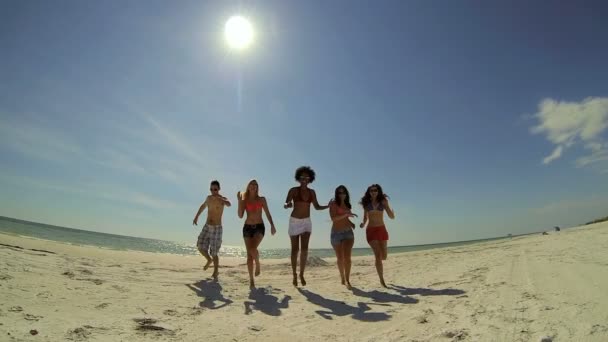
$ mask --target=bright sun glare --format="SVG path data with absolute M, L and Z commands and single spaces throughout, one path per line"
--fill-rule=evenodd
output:
M 224 33 L 226 41 L 231 48 L 238 50 L 242 50 L 250 46 L 253 40 L 254 36 L 253 28 L 249 20 L 241 16 L 236 15 L 229 18 L 225 25 L 225 29 Z

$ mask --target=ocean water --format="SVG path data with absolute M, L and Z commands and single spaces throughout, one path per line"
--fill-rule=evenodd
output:
M 66 243 L 74 245 L 91 246 L 116 250 L 127 250 L 186 255 L 195 255 L 199 254 L 194 244 L 189 244 L 153 239 L 124 236 L 69 228 L 25 221 L 0 216 L 0 233 L 29 237 Z M 388 253 L 397 253 L 471 244 L 486 241 L 499 240 L 505 237 L 499 238 L 424 245 L 388 247 Z M 290 254 L 290 249 L 260 249 L 261 258 L 288 258 Z M 244 246 L 222 246 L 219 256 L 246 257 Z M 317 256 L 322 258 L 335 256 L 333 249 L 309 249 L 309 256 Z M 371 248 L 353 248 L 353 256 L 372 255 Z

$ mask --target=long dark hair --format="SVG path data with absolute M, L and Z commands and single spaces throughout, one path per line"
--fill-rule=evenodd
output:
M 334 202 L 339 206 L 341 206 L 341 198 L 338 193 L 341 189 L 345 192 L 346 196 L 344 202 L 344 203 L 348 209 L 352 209 L 352 207 L 350 201 L 350 197 L 349 193 L 347 189 L 344 185 L 339 185 L 335 190 L 334 198 Z
M 371 204 L 372 200 L 370 192 L 371 187 L 372 188 L 377 188 L 378 190 L 378 194 L 377 198 L 378 202 L 382 202 L 385 199 L 389 199 L 388 195 L 384 194 L 383 191 L 382 187 L 378 184 L 371 184 L 367 189 L 364 195 L 361 199 L 360 204 L 362 205 L 364 209 L 368 207 Z

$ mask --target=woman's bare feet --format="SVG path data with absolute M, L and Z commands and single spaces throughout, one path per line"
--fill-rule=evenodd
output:
M 297 277 L 294 273 L 293 278 L 293 285 L 297 287 L 298 286 L 298 282 Z
M 253 279 L 250 280 L 250 286 L 249 284 L 250 289 L 255 289 L 255 284 Z
M 204 265 L 203 270 L 207 270 L 213 263 L 213 260 L 210 258 L 208 258 L 207 261 L 208 262 Z
M 345 279 L 343 278 L 341 278 L 341 284 L 344 285 L 345 285 Z
M 302 285 L 302 286 L 306 286 L 306 282 L 304 278 L 303 274 L 300 274 L 300 281 Z
M 385 283 L 384 279 L 382 278 L 380 278 L 380 282 L 381 284 L 384 288 L 388 288 L 386 284 Z
M 218 279 L 218 272 L 214 272 L 212 275 L 213 278 L 216 282 Z
M 346 283 L 346 286 L 348 290 L 352 290 L 352 286 L 348 280 Z

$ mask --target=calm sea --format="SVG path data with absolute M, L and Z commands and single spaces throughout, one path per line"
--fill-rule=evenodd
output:
M 116 250 L 128 250 L 186 255 L 199 255 L 195 245 L 161 240 L 125 236 L 88 231 L 25 221 L 4 217 L 0 217 L 0 233 L 56 241 L 76 245 L 93 246 Z M 486 241 L 502 239 L 498 238 L 437 244 L 393 247 L 388 248 L 388 253 L 397 253 L 471 244 Z M 260 253 L 262 258 L 288 258 L 290 254 L 290 249 L 261 249 Z M 246 257 L 244 247 L 236 246 L 223 246 L 220 252 L 221 256 Z M 321 257 L 335 257 L 333 249 L 309 249 L 309 255 Z M 371 255 L 371 248 L 356 248 L 352 250 L 354 256 Z

